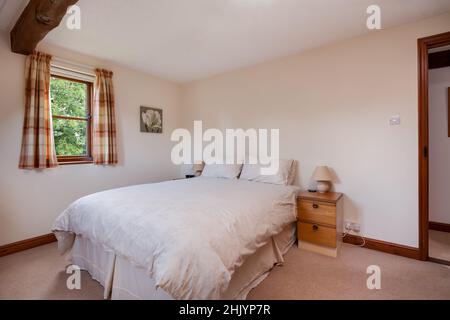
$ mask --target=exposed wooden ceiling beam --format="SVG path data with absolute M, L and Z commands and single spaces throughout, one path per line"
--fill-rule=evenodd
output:
M 16 53 L 23 54 L 29 54 L 33 52 L 38 44 L 50 31 L 58 26 L 66 13 L 68 7 L 78 2 L 78 0 L 30 0 L 27 6 L 22 13 L 11 32 L 11 50 Z

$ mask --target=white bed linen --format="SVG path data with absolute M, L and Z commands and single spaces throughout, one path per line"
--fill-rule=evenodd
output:
M 110 298 L 114 300 L 173 300 L 170 295 L 162 289 L 157 287 L 155 281 L 148 276 L 144 268 L 133 266 L 126 259 L 115 256 L 114 252 L 81 236 L 77 236 L 71 251 L 70 261 L 87 272 L 104 287 L 104 299 Z M 245 299 L 250 291 L 266 278 L 273 266 L 284 264 L 283 256 L 296 241 L 296 223 L 288 225 L 280 234 L 273 236 L 271 241 L 246 258 L 242 266 L 238 267 L 233 275 L 227 290 L 221 295 L 220 299 L 228 300 L 235 299 L 240 300 Z
M 277 184 L 282 185 L 292 185 L 295 179 L 295 161 L 291 159 L 289 160 L 283 159 L 279 159 L 279 167 L 277 172 L 273 175 L 265 175 L 261 174 L 261 171 L 264 166 L 257 164 L 244 164 L 242 170 L 240 177 L 241 180 L 247 180 L 256 182 Z
M 69 249 L 73 243 L 73 239 L 67 234 L 83 236 L 114 251 L 117 257 L 123 258 L 133 265 L 144 268 L 155 284 L 176 299 L 219 299 L 228 286 L 235 270 L 243 263 L 245 258 L 264 245 L 287 225 L 295 221 L 295 198 L 298 190 L 294 187 L 274 185 L 236 180 L 204 178 L 181 180 L 135 186 L 107 191 L 85 197 L 75 202 L 56 219 L 53 228 L 64 249 Z

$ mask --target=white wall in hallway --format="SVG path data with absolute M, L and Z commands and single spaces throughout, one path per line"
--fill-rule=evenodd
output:
M 429 220 L 435 222 L 450 224 L 450 137 L 448 137 L 448 89 L 450 86 L 450 67 L 435 69 L 429 71 L 429 170 Z

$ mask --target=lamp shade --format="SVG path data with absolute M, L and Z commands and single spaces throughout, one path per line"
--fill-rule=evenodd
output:
M 193 167 L 194 172 L 199 172 L 203 171 L 204 165 L 204 163 L 202 162 L 198 162 L 194 164 Z
M 328 167 L 326 166 L 317 166 L 315 170 L 312 178 L 316 181 L 332 181 L 332 176 L 330 171 Z

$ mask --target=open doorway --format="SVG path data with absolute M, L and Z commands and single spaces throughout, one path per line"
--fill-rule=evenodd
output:
M 450 121 L 448 99 L 450 84 L 450 32 L 418 40 L 419 58 L 419 245 L 421 260 L 429 260 L 450 265 L 450 174 L 447 180 L 445 175 L 450 172 L 450 161 L 445 161 L 446 153 L 450 157 Z

